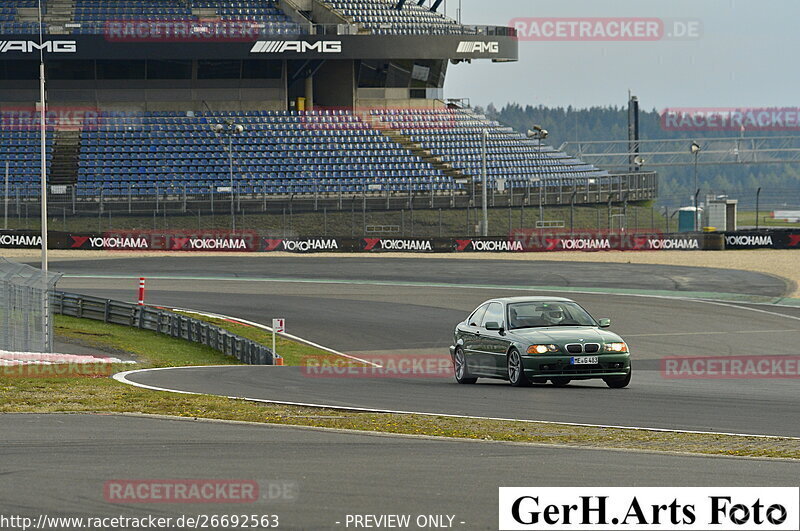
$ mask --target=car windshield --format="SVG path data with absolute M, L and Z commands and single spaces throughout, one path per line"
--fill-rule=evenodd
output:
M 596 322 L 585 310 L 574 302 L 532 302 L 514 303 L 508 305 L 508 317 L 509 329 L 561 326 L 597 326 Z

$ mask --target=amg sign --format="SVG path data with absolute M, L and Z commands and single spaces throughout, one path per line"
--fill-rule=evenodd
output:
M 469 41 L 461 41 L 457 48 L 457 53 L 482 53 L 499 54 L 500 52 L 499 42 L 491 42 Z
M 25 53 L 32 53 L 41 50 L 50 53 L 77 53 L 77 41 L 44 41 L 41 45 L 34 41 L 21 41 L 0 41 L 0 53 L 16 52 Z
M 251 50 L 250 53 L 261 53 L 278 54 L 288 52 L 303 53 L 314 52 L 318 53 L 335 54 L 342 53 L 342 41 L 319 41 L 315 42 L 299 41 L 257 41 Z

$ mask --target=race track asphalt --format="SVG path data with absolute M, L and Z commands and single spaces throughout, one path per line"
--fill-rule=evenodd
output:
M 343 352 L 363 356 L 388 354 L 446 354 L 454 325 L 481 301 L 496 296 L 534 293 L 561 294 L 534 290 L 530 286 L 580 286 L 650 290 L 709 291 L 778 297 L 785 295 L 786 284 L 778 278 L 756 273 L 683 267 L 427 259 L 361 258 L 334 259 L 325 257 L 187 258 L 183 257 L 124 258 L 94 262 L 71 261 L 55 262 L 53 269 L 95 278 L 65 278 L 59 285 L 62 289 L 132 301 L 138 275 L 161 277 L 148 282 L 148 304 L 200 309 L 268 324 L 273 317 L 286 317 L 289 332 Z M 629 295 L 569 292 L 571 296 L 598 317 L 612 317 L 613 328 L 631 344 L 636 372 L 630 389 L 615 392 L 595 383 L 577 383 L 566 389 L 543 387 L 520 391 L 495 382 L 464 388 L 442 379 L 400 379 L 306 378 L 296 369 L 286 368 L 280 373 L 264 368 L 187 369 L 137 374 L 131 380 L 158 387 L 271 400 L 356 407 L 599 424 L 800 436 L 800 424 L 791 421 L 800 403 L 796 380 L 691 380 L 664 378 L 659 369 L 663 356 L 796 354 L 800 339 L 800 318 L 780 308 Z
M 281 427 L 105 415 L 0 415 L 0 501 L 0 514 L 28 516 L 125 517 L 200 515 L 279 515 L 281 529 L 344 529 L 346 514 L 443 514 L 455 516 L 454 529 L 497 529 L 498 486 L 554 487 L 561 486 L 796 486 L 800 463 L 794 462 L 598 450 L 384 436 Z M 103 495 L 106 481 L 176 479 L 255 481 L 264 488 L 267 484 L 284 486 L 287 496 L 243 504 L 110 503 Z
M 51 262 L 53 269 L 69 273 L 102 272 L 143 276 L 163 275 L 176 276 L 199 276 L 230 278 L 300 278 L 351 279 L 467 284 L 489 284 L 641 289 L 649 290 L 697 291 L 752 294 L 775 297 L 783 296 L 788 288 L 785 281 L 765 274 L 724 269 L 632 264 L 497 260 L 429 258 L 422 259 L 381 256 L 328 257 L 324 255 L 284 257 L 286 256 L 200 257 L 187 255 L 133 258 L 122 257 L 99 261 L 82 259 L 56 260 Z

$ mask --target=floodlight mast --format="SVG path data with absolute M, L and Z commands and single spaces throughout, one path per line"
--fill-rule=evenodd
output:
M 43 44 L 43 33 L 42 2 L 38 0 L 39 41 L 40 61 L 39 75 L 40 73 L 40 111 L 41 159 L 40 190 L 41 238 L 41 270 L 46 273 L 49 267 L 48 262 L 48 227 L 47 223 L 48 219 L 47 208 L 47 162 L 46 139 L 46 101 L 45 70 Z
M 224 125 L 219 123 L 212 126 L 212 131 L 218 136 L 223 134 L 228 137 L 228 145 L 225 146 L 228 153 L 229 161 L 230 183 L 230 201 L 231 223 L 232 232 L 236 233 L 236 222 L 235 203 L 234 188 L 235 184 L 234 173 L 233 150 L 233 137 L 243 133 L 245 129 L 243 125 L 236 123 L 228 119 Z
M 484 128 L 482 136 L 482 212 L 481 235 L 484 237 L 488 237 L 488 204 L 487 189 L 488 185 L 487 164 L 487 146 L 489 134 L 489 130 Z

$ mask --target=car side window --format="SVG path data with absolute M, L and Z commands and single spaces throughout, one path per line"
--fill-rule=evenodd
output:
M 488 308 L 488 304 L 484 304 L 474 311 L 468 319 L 468 325 L 477 327 L 481 325 L 483 316 Z
M 485 328 L 486 323 L 493 322 L 499 323 L 502 326 L 504 322 L 502 304 L 496 302 L 490 304 L 487 309 L 482 321 L 481 326 Z

